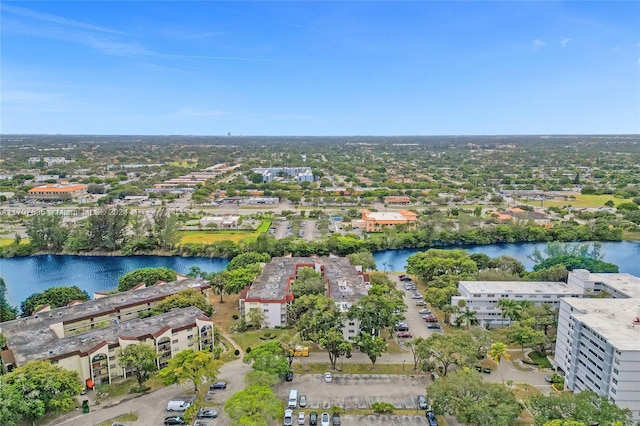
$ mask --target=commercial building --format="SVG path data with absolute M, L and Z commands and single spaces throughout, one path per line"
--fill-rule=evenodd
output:
M 75 184 L 62 183 L 58 184 L 48 184 L 36 187 L 28 191 L 27 198 L 45 201 L 71 201 L 81 197 L 87 195 L 87 185 L 81 184 Z
M 410 197 L 406 196 L 387 196 L 385 197 L 384 198 L 384 203 L 388 205 L 408 205 L 412 204 L 411 201 Z
M 313 182 L 314 178 L 311 167 L 272 167 L 270 168 L 254 168 L 252 171 L 263 176 L 263 183 L 272 182 L 276 177 L 292 178 L 298 183 L 307 181 L 308 182 Z
M 60 164 L 67 164 L 72 162 L 75 160 L 68 160 L 63 157 L 31 157 L 27 160 L 29 165 L 35 165 L 41 162 L 48 166 L 52 166 Z
M 386 227 L 401 225 L 408 225 L 409 228 L 414 228 L 417 221 L 417 213 L 406 210 L 401 210 L 397 212 L 372 212 L 366 209 L 361 211 L 362 215 L 362 221 L 364 221 L 365 230 L 368 232 L 381 232 Z
M 237 228 L 240 217 L 231 215 L 225 215 L 223 216 L 204 217 L 199 220 L 200 226 L 204 227 L 223 228 Z
M 83 303 L 78 301 L 57 309 L 50 309 L 48 305 L 41 308 L 31 316 L 0 323 L 0 331 L 6 339 L 6 348 L 1 354 L 5 371 L 9 371 L 30 361 L 46 359 L 67 369 L 77 371 L 83 381 L 90 387 L 122 378 L 129 374 L 119 362 L 119 351 L 129 345 L 143 343 L 151 345 L 158 352 L 158 368 L 166 366 L 168 360 L 178 352 L 187 349 L 203 350 L 214 348 L 213 322 L 200 309 L 193 307 L 175 309 L 167 313 L 140 319 L 141 312 L 147 312 L 167 297 L 186 289 L 195 288 L 207 294 L 211 288 L 204 281 L 184 280 L 170 283 L 161 283 L 147 288 L 142 284 L 133 290 L 111 295 L 97 293 L 94 299 Z
M 332 256 L 328 257 L 287 257 L 275 258 L 264 267 L 262 272 L 251 285 L 247 287 L 240 293 L 240 312 L 248 321 L 250 310 L 259 308 L 264 314 L 264 326 L 270 328 L 287 325 L 287 312 L 294 299 L 291 289 L 292 282 L 296 280 L 298 272 L 305 267 L 311 268 L 320 273 L 327 285 L 325 294 L 335 301 L 339 310 L 345 312 L 361 298 L 367 295 L 370 283 L 368 274 L 362 272 L 361 268 L 351 265 L 347 258 Z M 354 339 L 359 332 L 359 326 L 356 321 L 346 320 L 342 331 L 346 339 Z

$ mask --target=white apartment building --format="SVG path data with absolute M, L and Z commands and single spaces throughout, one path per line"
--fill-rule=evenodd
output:
M 640 420 L 640 298 L 616 299 L 592 298 L 578 299 L 566 298 L 561 301 L 559 316 L 554 365 L 565 377 L 565 386 L 570 390 L 576 392 L 590 390 L 607 397 L 610 401 L 623 408 L 629 408 L 635 421 Z M 616 274 L 598 274 L 602 275 L 618 275 Z
M 558 308 L 562 297 L 583 297 L 583 292 L 581 288 L 575 285 L 562 282 L 503 281 L 460 281 L 458 287 L 460 295 L 451 297 L 451 306 L 459 306 L 459 301 L 464 301 L 467 308 L 476 312 L 476 319 L 481 327 L 507 325 L 510 320 L 503 318 L 501 309 L 496 306 L 500 299 L 509 299 L 517 301 L 529 301 L 536 305 L 547 303 L 551 304 L 554 308 Z M 456 320 L 458 316 L 452 314 L 452 321 Z
M 269 168 L 255 168 L 251 171 L 263 175 L 263 183 L 271 182 L 279 175 L 283 175 L 287 177 L 292 177 L 298 183 L 307 181 L 312 182 L 314 181 L 314 177 L 310 167 L 273 167 Z

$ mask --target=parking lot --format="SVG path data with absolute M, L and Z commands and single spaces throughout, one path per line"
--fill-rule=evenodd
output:
M 425 389 L 429 380 L 426 376 L 363 374 L 334 374 L 331 383 L 326 383 L 321 374 L 307 374 L 303 375 L 296 375 L 293 382 L 286 382 L 278 386 L 277 395 L 281 400 L 286 400 L 290 390 L 296 389 L 300 395 L 307 395 L 307 409 L 322 411 L 337 406 L 347 410 L 368 409 L 375 402 L 385 402 L 393 404 L 397 409 L 417 409 L 417 394 L 425 394 Z
M 435 333 L 443 333 L 442 329 L 429 329 L 427 324 L 424 320 L 419 312 L 420 309 L 425 308 L 430 308 L 427 306 L 416 306 L 415 302 L 420 299 L 414 299 L 411 297 L 414 291 L 412 290 L 405 290 L 404 283 L 400 280 L 398 275 L 388 274 L 389 278 L 395 282 L 397 286 L 397 288 L 405 294 L 404 301 L 408 308 L 404 315 L 406 320 L 402 321 L 409 326 L 409 331 L 414 339 L 418 337 L 428 338 Z M 396 338 L 402 346 L 403 340 L 409 340 L 411 339 Z

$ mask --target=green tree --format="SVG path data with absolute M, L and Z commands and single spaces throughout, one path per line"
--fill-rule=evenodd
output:
M 322 277 L 321 273 L 316 271 L 310 267 L 298 268 L 296 279 L 291 284 L 291 291 L 295 297 L 299 297 L 303 295 L 314 294 L 325 294 L 328 285 Z
M 193 306 L 196 307 L 205 313 L 209 318 L 213 313 L 213 307 L 204 294 L 199 289 L 186 289 L 170 296 L 164 299 L 153 308 L 153 312 L 157 314 L 164 313 L 176 308 L 184 308 Z
M 270 262 L 271 258 L 269 254 L 265 253 L 253 252 L 246 252 L 237 255 L 231 260 L 227 266 L 227 270 L 229 271 L 241 268 L 245 268 L 251 265 Z
M 491 344 L 490 348 L 487 354 L 495 363 L 499 366 L 501 360 L 510 358 L 507 345 L 501 342 L 498 342 Z
M 358 253 L 354 253 L 347 256 L 351 264 L 355 266 L 356 265 L 362 266 L 364 271 L 376 271 L 376 263 L 373 256 L 370 252 L 360 252 Z
M 245 383 L 249 386 L 267 386 L 269 387 L 274 386 L 279 383 L 281 379 L 278 375 L 270 373 L 265 371 L 254 370 L 249 372 L 245 375 Z
M 222 272 L 222 277 L 225 283 L 225 293 L 230 294 L 234 294 L 238 293 L 246 286 L 250 285 L 260 273 L 261 269 L 260 265 L 255 263 L 244 267 L 240 267 L 230 270 L 228 269 Z
M 234 426 L 248 425 L 263 426 L 269 426 L 269 419 L 274 420 L 283 417 L 283 410 L 282 403 L 275 395 L 271 387 L 262 385 L 254 385 L 248 387 L 243 390 L 232 395 L 225 403 L 224 409 L 231 419 Z
M 111 251 L 119 249 L 122 247 L 126 239 L 126 231 L 129 220 L 129 210 L 119 207 L 113 208 L 103 207 L 95 214 L 88 217 L 87 235 L 88 241 L 91 247 Z
M 557 419 L 545 423 L 543 426 L 589 426 L 585 424 L 585 423 L 572 420 L 565 420 Z
M 254 348 L 247 354 L 245 356 L 243 361 L 246 363 L 251 364 L 254 370 L 261 371 L 277 376 L 284 376 L 290 369 L 289 363 L 286 355 L 279 341 L 273 340 L 268 342 L 262 343 Z
M 30 244 L 40 250 L 58 252 L 62 249 L 66 240 L 69 235 L 69 229 L 62 224 L 63 217 L 59 215 L 40 214 L 32 217 L 27 223 L 27 234 L 30 239 Z
M 464 324 L 466 325 L 466 329 L 469 330 L 471 326 L 471 325 L 476 319 L 477 314 L 475 310 L 470 309 L 467 307 L 463 310 L 461 310 L 458 316 L 457 320 L 460 324 Z
M 157 371 L 157 354 L 155 348 L 146 344 L 139 343 L 137 344 L 130 345 L 121 350 L 119 358 L 120 364 L 124 366 L 125 370 L 129 371 L 135 376 L 138 383 L 138 387 L 141 388 L 148 379 L 151 372 Z
M 168 213 L 166 207 L 162 207 L 155 210 L 153 216 L 154 224 L 152 230 L 158 245 L 161 249 L 171 250 L 180 241 L 179 230 L 180 230 L 179 223 L 179 219 L 177 215 L 173 213 Z
M 323 295 L 305 295 L 295 300 L 291 310 L 289 319 L 290 323 L 294 323 L 303 340 L 310 340 L 318 344 L 325 331 L 342 328 L 343 316 L 336 307 L 335 301 Z
M 530 401 L 530 407 L 537 425 L 542 425 L 553 420 L 571 420 L 584 423 L 588 425 L 613 425 L 618 423 L 624 426 L 632 425 L 630 410 L 621 408 L 608 400 L 605 396 L 601 396 L 591 391 L 584 391 L 577 393 L 570 393 L 564 392 L 547 396 L 540 394 L 533 396 Z
M 522 308 L 518 301 L 506 298 L 502 298 L 496 303 L 496 307 L 500 309 L 503 318 L 509 318 L 509 326 L 511 326 L 511 322 L 515 321 L 520 319 L 522 314 Z
M 163 267 L 156 268 L 141 268 L 128 273 L 119 278 L 118 291 L 127 291 L 141 283 L 145 283 L 146 286 L 153 286 L 157 281 L 172 282 L 177 279 L 177 274 L 173 270 Z
M 358 336 L 356 343 L 359 349 L 362 353 L 366 354 L 372 363 L 372 368 L 375 367 L 375 363 L 378 358 L 386 351 L 387 347 L 387 343 L 384 338 L 378 337 L 374 337 L 369 333 L 365 333 L 361 332 Z
M 429 394 L 432 399 L 432 405 L 435 412 L 441 414 L 446 412 L 456 417 L 460 423 L 479 426 L 510 426 L 514 424 L 520 413 L 521 407 L 514 394 L 503 385 L 483 381 L 478 373 L 469 369 L 465 368 L 450 375 L 447 379 L 434 382 L 429 388 Z
M 0 412 L 3 416 L 3 426 L 16 425 L 20 419 L 32 423 L 48 414 L 63 413 L 75 408 L 75 396 L 81 393 L 83 385 L 77 372 L 65 369 L 61 367 L 52 365 L 49 361 L 32 361 L 0 377 Z
M 265 318 L 265 313 L 259 308 L 253 308 L 249 310 L 247 315 L 248 319 L 248 324 L 256 329 L 261 329 L 262 325 Z
M 510 328 L 508 332 L 509 337 L 513 343 L 518 343 L 521 347 L 521 353 L 524 358 L 524 346 L 528 347 L 547 343 L 548 339 L 542 330 L 536 330 L 531 327 L 524 325 L 520 323 L 516 323 L 515 326 Z
M 295 350 L 297 346 L 301 345 L 301 342 L 297 334 L 283 333 L 279 335 L 278 340 L 283 351 L 288 360 L 289 368 L 291 366 L 295 357 Z
M 472 359 L 475 359 L 475 349 L 472 341 L 470 337 L 467 333 L 449 333 L 445 334 L 434 334 L 425 340 L 423 349 L 428 350 L 428 356 L 423 356 L 424 359 L 432 358 L 440 365 L 443 376 L 446 376 L 450 367 L 454 364 L 461 366 L 469 364 Z
M 407 272 L 418 276 L 422 281 L 427 282 L 440 275 L 454 274 L 465 275 L 469 276 L 477 271 L 477 264 L 472 260 L 467 252 L 463 250 L 452 250 L 430 249 L 430 250 L 412 255 L 407 260 Z
M 21 311 L 23 316 L 31 316 L 36 309 L 44 305 L 49 304 L 52 309 L 68 305 L 70 302 L 76 300 L 85 301 L 89 300 L 89 296 L 86 291 L 82 290 L 76 286 L 72 286 L 70 287 L 56 287 L 48 289 L 42 292 L 33 294 L 31 295 L 21 303 Z
M 336 370 L 336 363 L 338 358 L 344 356 L 348 358 L 351 357 L 352 345 L 351 343 L 345 340 L 343 334 L 337 329 L 333 328 L 323 333 L 318 342 L 319 345 L 328 352 L 332 369 Z
M 215 359 L 213 353 L 202 351 L 194 351 L 189 349 L 178 352 L 174 357 L 170 359 L 167 366 L 158 372 L 158 377 L 167 385 L 176 383 L 180 383 L 186 380 L 191 380 L 194 386 L 194 392 L 198 392 L 198 387 L 204 380 L 215 380 L 219 373 L 221 362 Z
M 6 298 L 6 285 L 4 279 L 0 276 L 0 322 L 9 321 L 15 319 L 17 316 L 17 308 L 10 305 Z
M 360 323 L 360 329 L 366 333 L 379 335 L 385 329 L 392 329 L 396 324 L 398 319 L 394 312 L 397 306 L 393 299 L 380 295 L 370 295 L 361 298 L 348 309 L 347 317 L 351 319 L 357 319 Z

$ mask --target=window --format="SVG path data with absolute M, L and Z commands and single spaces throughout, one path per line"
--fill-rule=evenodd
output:
M 116 360 L 115 359 L 115 356 L 109 356 L 109 360 L 112 361 Z

